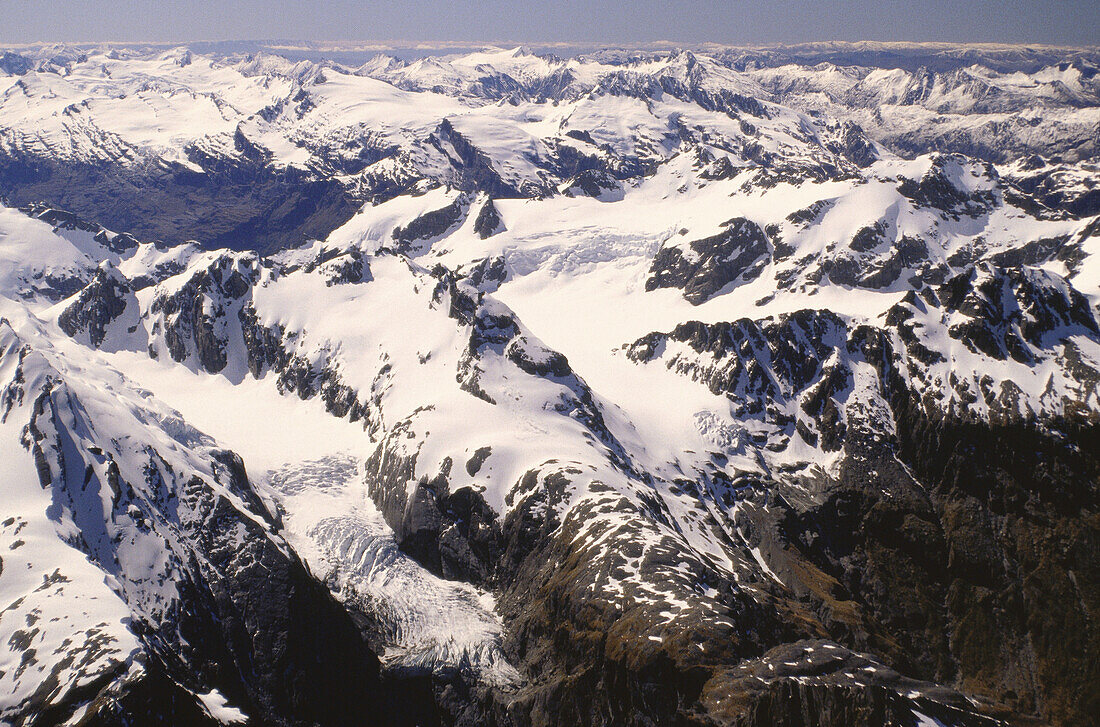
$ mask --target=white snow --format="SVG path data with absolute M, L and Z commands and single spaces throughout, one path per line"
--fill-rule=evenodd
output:
M 610 559 L 627 542 L 641 551 L 586 585 L 595 596 L 631 608 L 652 607 L 671 639 L 688 613 L 720 613 L 718 592 L 697 575 L 711 571 L 750 591 L 784 584 L 737 524 L 739 501 L 720 481 L 752 473 L 781 479 L 785 467 L 829 475 L 842 457 L 774 424 L 775 414 L 800 419 L 800 391 L 783 390 L 767 414 L 742 415 L 741 390 L 714 394 L 697 375 L 724 355 L 667 339 L 645 364 L 628 359 L 624 346 L 687 322 L 773 321 L 803 309 L 834 312 L 847 324 L 885 327 L 883 315 L 911 290 L 912 265 L 878 288 L 833 283 L 829 271 L 847 260 L 861 274 L 887 265 L 907 237 L 927 245 L 927 265 L 952 269 L 1042 239 L 1079 239 L 1096 219 L 1039 219 L 1005 203 L 995 168 L 949 156 L 884 157 L 862 171 L 826 148 L 844 119 L 858 121 L 883 138 L 912 129 L 975 130 L 1013 115 L 981 107 L 984 87 L 1031 100 L 1070 132 L 1100 122 L 1096 109 L 1061 107 L 1090 92 L 1075 68 L 1002 75 L 976 66 L 937 80 L 917 104 L 904 101 L 921 81 L 908 71 L 793 66 L 735 71 L 703 53 L 648 54 L 619 65 L 591 58 L 553 59 L 495 47 L 467 55 L 403 62 L 382 58 L 354 70 L 262 56 L 224 61 L 176 50 L 154 54 L 93 52 L 66 71 L 0 77 L 0 146 L 72 161 L 194 166 L 187 147 L 234 159 L 236 135 L 272 151 L 272 165 L 306 172 L 372 148 L 384 158 L 339 179 L 351 191 L 385 179 L 406 192 L 362 209 L 324 239 L 263 259 L 254 254 L 144 244 L 123 253 L 107 252 L 85 232 L 58 231 L 13 209 L 0 212 L 0 381 L 36 393 L 54 377 L 57 427 L 77 434 L 65 454 L 105 482 L 110 461 L 140 490 L 151 445 L 181 477 L 193 474 L 217 489 L 210 449 L 226 446 L 242 456 L 254 486 L 284 525 L 272 541 L 294 549 L 340 600 L 378 616 L 391 669 L 470 669 L 488 682 L 510 686 L 523 678 L 504 657 L 501 621 L 490 594 L 434 575 L 403 553 L 370 496 L 364 462 L 379 449 L 416 460 L 411 483 L 449 469 L 450 491 L 473 487 L 501 517 L 545 494 L 552 475 L 570 475 L 562 500 L 529 513 L 549 520 L 589 512 L 575 543 L 591 560 Z M 114 639 L 63 674 L 60 694 L 116 663 L 127 667 L 139 647 L 129 620 L 157 618 L 175 599 L 173 562 L 183 546 L 137 527 L 152 499 L 115 514 L 110 492 L 84 492 L 53 465 L 47 474 L 72 492 L 75 508 L 54 506 L 20 437 L 34 402 L 19 401 L 0 429 L 5 524 L 1 524 L 0 718 L 15 713 L 54 663 L 43 655 L 82 652 L 72 633 Z M 914 336 L 945 360 L 902 366 L 917 393 L 945 394 L 945 405 L 966 416 L 991 417 L 983 397 L 964 401 L 951 381 L 1019 385 L 1022 417 L 1059 416 L 1068 399 L 1095 411 L 1100 392 L 1081 389 L 1059 358 L 1072 343 L 1085 363 L 1100 367 L 1100 344 L 1086 331 L 1055 331 L 1029 364 L 977 354 L 946 332 L 966 315 L 916 307 Z M 645 289 L 656 254 L 666 249 L 699 263 L 693 242 L 719 234 L 740 217 L 767 231 L 768 249 L 758 277 L 734 280 L 697 306 L 677 288 Z M 145 284 L 98 351 L 85 333 L 69 339 L 56 324 L 77 290 L 99 266 Z M 191 339 L 177 363 L 167 331 L 181 320 L 158 305 L 211 270 L 239 274 L 251 284 L 238 298 L 207 288 L 191 301 L 225 347 L 226 367 L 206 373 Z M 844 419 L 890 437 L 894 424 L 874 367 L 839 341 L 823 342 L 834 349 L 822 365 L 847 367 L 851 382 L 834 397 Z M 445 139 L 444 120 L 479 153 L 484 170 L 531 197 L 493 199 L 504 223 L 484 240 L 472 227 L 489 195 L 458 191 L 466 163 L 460 139 Z M 558 164 L 563 151 L 648 167 L 597 198 L 584 197 Z M 962 194 L 991 194 L 991 208 L 956 216 L 921 207 L 900 193 L 898 183 L 936 173 Z M 1071 284 L 1100 303 L 1096 236 L 1083 240 L 1080 266 L 1056 259 L 1024 273 L 1031 282 L 1067 294 Z M 239 312 L 250 310 L 309 382 L 297 388 L 266 360 L 253 377 Z M 708 111 L 669 92 L 642 96 L 636 90 L 657 81 L 762 98 L 761 113 Z M 457 202 L 463 213 L 451 228 L 395 254 L 394 230 Z M 498 257 L 507 277 L 480 292 L 435 270 L 465 272 Z M 364 418 L 334 417 L 315 389 L 321 381 L 343 385 Z M 196 696 L 208 714 L 228 725 L 248 719 L 216 690 Z M 554 102 L 507 90 L 566 75 L 568 88 Z M 117 565 L 100 567 L 69 545 L 79 533 L 92 552 L 118 552 Z M 333 273 L 354 255 L 365 265 L 362 282 L 337 282 Z M 1096 169 L 1068 164 L 1065 185 L 1087 189 Z M 754 157 L 771 153 L 792 176 L 777 183 Z M 879 224 L 882 238 L 866 249 L 851 248 L 857 233 Z M 819 183 L 808 172 L 824 165 L 841 166 L 847 175 Z M 724 158 L 733 175 L 713 180 L 703 173 Z M 642 576 L 648 557 L 672 552 L 652 576 Z M 23 665 L 24 643 L 37 650 L 41 660 Z M 473 311 L 450 307 L 465 295 Z M 490 447 L 476 472 L 471 458 Z M 502 338 L 478 338 L 479 325 Z
M 240 710 L 229 705 L 226 697 L 216 690 L 211 690 L 210 692 L 196 695 L 204 710 L 209 716 L 222 724 L 242 724 L 248 721 L 247 715 Z

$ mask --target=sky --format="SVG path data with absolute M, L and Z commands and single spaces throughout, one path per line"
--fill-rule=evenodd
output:
M 662 41 L 732 44 L 789 43 L 826 40 L 874 40 L 1033 43 L 1064 45 L 1100 45 L 1100 0 L 561 0 L 418 0 L 395 2 L 265 0 L 0 0 L 0 43 L 107 41 L 179 42 L 205 40 L 308 40 L 631 43 Z

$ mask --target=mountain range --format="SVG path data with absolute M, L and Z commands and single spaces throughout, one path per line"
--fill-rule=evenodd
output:
M 0 721 L 16 725 L 244 724 L 261 725 L 1090 725 L 1100 711 L 1100 50 L 1045 47 L 847 44 L 768 48 L 606 49 L 475 48 L 437 56 L 195 43 L 188 47 L 37 45 L 0 54 Z

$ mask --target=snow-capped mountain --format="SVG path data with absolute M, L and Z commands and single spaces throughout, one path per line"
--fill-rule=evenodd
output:
M 535 55 L 523 48 L 405 61 L 380 56 L 357 67 L 289 60 L 266 53 L 207 58 L 182 48 L 155 52 L 47 47 L 8 55 L 0 77 L 0 193 L 18 206 L 43 200 L 139 238 L 269 250 L 325 237 L 367 201 L 383 201 L 434 183 L 501 196 L 543 197 L 563 192 L 614 195 L 688 149 L 711 177 L 727 176 L 746 166 L 814 178 L 854 173 L 889 151 L 907 156 L 953 150 L 1000 163 L 1034 152 L 1076 163 L 1096 155 L 1097 102 L 1096 59 L 1088 55 L 1030 71 L 994 71 L 977 63 L 949 71 L 886 69 L 855 65 L 765 65 L 727 54 L 599 52 L 567 59 Z
M 1085 51 L 944 48 L 929 57 L 848 46 L 776 50 L 602 51 L 559 57 L 522 48 L 403 60 L 382 56 L 354 65 L 215 51 L 49 47 L 19 49 L 0 57 L 0 493 L 0 719 L 14 724 L 571 724 L 902 725 L 1087 724 L 1096 710 L 1100 542 L 1100 226 L 1096 58 Z

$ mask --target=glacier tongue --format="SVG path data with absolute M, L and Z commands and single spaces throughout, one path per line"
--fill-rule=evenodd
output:
M 211 723 L 541 725 L 860 723 L 991 725 L 1005 717 L 1083 724 L 1094 710 L 1079 698 L 1098 680 L 1095 631 L 1100 465 L 1100 234 L 1095 137 L 1100 105 L 1096 52 L 1020 49 L 908 49 L 887 69 L 869 47 L 804 50 L 821 65 L 778 51 L 605 51 L 563 59 L 501 48 L 406 62 L 382 57 L 362 66 L 160 50 L 46 48 L 0 57 L 0 454 L 0 569 L 0 720 Z M 932 59 L 940 70 L 906 68 L 910 58 Z
M 268 473 L 266 480 L 283 516 L 286 536 L 316 576 L 324 581 L 352 612 L 369 623 L 385 654 L 382 662 L 391 670 L 445 674 L 451 671 L 462 671 L 496 686 L 509 686 L 521 678 L 502 650 L 502 625 L 492 595 L 465 583 L 440 579 L 399 549 L 393 533 L 367 494 L 362 463 L 350 456 L 335 455 L 324 459 L 295 463 Z
M 1 679 L 10 680 L 12 698 L 2 702 L 3 718 L 39 713 L 61 723 L 95 701 L 97 714 L 127 716 L 129 708 L 195 723 L 210 705 L 197 695 L 221 692 L 233 708 L 262 719 L 295 712 L 320 720 L 367 711 L 379 700 L 378 663 L 349 617 L 307 573 L 250 485 L 241 458 L 217 445 L 94 355 L 48 333 L 50 328 L 23 306 L 1 300 L 0 335 L 4 452 L 15 463 L 3 482 L 16 516 L 1 527 L 13 556 L 26 547 L 26 572 L 11 569 L 17 562 L 5 551 L 0 587 L 11 599 L 0 622 L 10 632 Z M 311 694 L 310 705 L 294 705 L 286 700 L 293 693 Z M 315 664 L 323 647 L 326 661 Z M 218 702 L 219 715 L 230 708 Z

